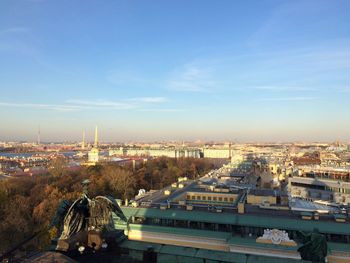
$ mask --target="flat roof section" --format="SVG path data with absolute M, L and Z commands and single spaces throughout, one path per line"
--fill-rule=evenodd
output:
M 147 250 L 151 246 L 153 247 L 154 251 L 160 254 L 160 257 L 163 254 L 188 257 L 194 259 L 201 259 L 212 260 L 217 261 L 219 258 L 221 262 L 244 263 L 282 263 L 280 262 L 288 263 L 307 262 L 302 260 L 290 259 L 284 259 L 272 257 L 264 256 L 248 255 L 239 253 L 209 250 L 185 247 L 170 245 L 162 245 L 154 243 L 138 241 L 126 240 L 120 244 L 121 249 L 122 248 L 140 251 L 142 252 Z
M 333 221 L 311 220 L 305 220 L 294 218 L 290 218 L 283 216 L 275 216 L 272 212 L 269 216 L 258 214 L 253 215 L 251 214 L 244 214 L 228 213 L 224 212 L 219 214 L 207 211 L 189 211 L 177 209 L 173 209 L 161 210 L 157 208 L 144 208 L 122 207 L 123 212 L 127 218 L 132 216 L 150 218 L 168 219 L 179 220 L 186 220 L 196 222 L 227 224 L 256 227 L 269 228 L 274 228 L 288 230 L 312 231 L 316 228 L 323 233 L 347 235 L 350 235 L 350 228 L 348 223 L 341 223 Z

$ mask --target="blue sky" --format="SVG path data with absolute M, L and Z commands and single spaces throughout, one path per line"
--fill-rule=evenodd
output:
M 0 140 L 35 140 L 39 124 L 43 141 L 79 140 L 84 129 L 92 141 L 94 125 L 99 125 L 102 141 L 198 140 L 267 141 L 350 141 L 350 2 L 346 0 L 284 1 L 271 0 L 229 1 L 126 1 L 16 0 L 2 0 L 0 7 Z

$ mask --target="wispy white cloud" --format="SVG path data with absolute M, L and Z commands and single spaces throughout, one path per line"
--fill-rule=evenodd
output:
M 73 99 L 69 99 L 71 100 L 67 100 L 66 103 L 79 106 L 85 106 L 91 108 L 101 108 L 120 109 L 128 109 L 133 108 L 133 105 L 129 103 L 115 102 L 111 101 L 99 100 L 91 100 Z
M 42 3 L 48 1 L 46 0 L 26 0 L 27 2 L 38 3 Z
M 106 73 L 106 80 L 111 83 L 115 85 L 123 85 L 127 84 L 138 85 L 146 83 L 150 83 L 150 80 L 144 77 L 141 73 L 134 70 L 111 70 Z
M 27 103 L 0 102 L 0 107 L 24 108 L 35 109 L 49 110 L 58 111 L 71 111 L 94 110 L 125 110 L 130 109 L 149 110 L 153 109 L 147 109 L 148 105 L 160 104 L 165 102 L 168 100 L 164 97 L 140 97 L 138 98 L 134 98 L 126 99 L 118 101 L 98 100 L 75 99 L 71 99 L 67 100 L 64 103 L 58 104 Z M 159 111 L 168 109 L 158 108 Z
M 0 30 L 0 35 L 2 35 L 12 33 L 25 33 L 30 32 L 31 29 L 27 27 L 11 27 L 4 29 Z
M 137 97 L 133 98 L 125 99 L 117 101 L 99 100 L 91 100 L 71 99 L 66 101 L 66 103 L 81 105 L 84 105 L 92 107 L 102 107 L 118 109 L 125 109 L 136 108 L 144 105 L 151 104 L 157 104 L 166 102 L 168 100 L 164 97 Z
M 336 6 L 329 1 L 317 1 L 317 5 L 312 1 L 281 1 L 275 6 L 265 20 L 260 23 L 260 25 L 248 40 L 248 45 L 255 47 L 269 43 L 272 41 L 282 43 L 289 43 L 294 41 L 289 38 L 289 36 L 283 37 L 283 32 L 287 30 L 290 34 L 288 35 L 295 34 L 292 39 L 295 39 L 303 37 L 302 33 L 297 32 L 293 32 L 299 25 L 308 28 L 317 28 L 322 23 L 326 24 L 329 20 L 324 18 L 324 21 L 315 18 L 331 16 L 330 10 Z
M 30 33 L 31 29 L 27 27 L 10 27 L 6 28 L 0 29 L 0 51 L 14 51 L 18 53 L 29 55 L 33 55 L 33 54 L 37 53 L 35 48 L 31 45 L 31 42 L 32 38 Z
M 182 112 L 186 110 L 184 109 L 168 108 L 157 108 L 153 109 L 141 109 L 138 111 L 147 112 Z
M 253 87 L 250 87 L 250 89 L 257 90 L 265 91 L 278 92 L 286 92 L 303 91 L 314 91 L 315 89 L 316 88 L 297 86 L 257 86 Z
M 127 99 L 130 101 L 146 103 L 151 103 L 149 104 L 158 103 L 163 103 L 167 101 L 167 98 L 163 97 L 137 97 L 139 98 L 135 98 Z
M 350 93 L 350 87 L 341 87 L 343 88 L 338 88 L 337 91 L 343 93 Z
M 265 60 L 265 65 L 271 67 L 275 64 L 275 69 L 278 66 L 285 64 L 289 64 L 293 68 L 300 70 L 298 71 L 318 72 L 322 72 L 331 70 L 350 69 L 350 51 L 349 47 L 346 47 L 341 44 L 334 43 L 333 48 L 327 48 L 319 47 L 321 48 L 304 49 L 294 50 L 294 54 L 288 54 L 288 50 L 278 57 L 277 55 L 269 60 Z
M 316 97 L 304 97 L 300 96 L 302 97 L 281 97 L 273 98 L 275 97 L 267 98 L 258 98 L 257 101 L 272 101 L 270 102 L 277 101 L 287 101 L 309 101 L 319 99 Z
M 216 83 L 213 79 L 211 75 L 212 75 L 212 71 L 208 69 L 205 69 L 195 65 L 185 65 L 181 70 L 177 70 L 169 79 L 167 83 L 168 88 L 172 90 L 178 91 L 199 92 L 211 92 L 215 87 Z
M 20 103 L 4 102 L 0 102 L 0 106 L 4 107 L 21 108 L 41 109 L 46 110 L 65 111 L 77 111 L 81 110 L 86 109 L 86 107 L 75 105 L 55 104 L 50 104 L 30 103 Z
M 3 29 L 0 29 L 0 52 L 9 52 L 26 56 L 26 60 L 29 58 L 31 61 L 51 71 L 61 74 L 70 75 L 74 75 L 74 72 L 71 70 L 67 70 L 54 64 L 47 59 L 42 52 L 42 48 L 44 45 L 39 37 L 38 37 L 32 32 L 32 28 L 26 27 L 11 27 Z

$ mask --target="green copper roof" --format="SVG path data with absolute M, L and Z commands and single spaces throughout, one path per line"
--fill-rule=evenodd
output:
M 190 211 L 175 209 L 162 210 L 154 208 L 144 208 L 122 207 L 123 212 L 127 218 L 133 216 L 137 217 L 154 218 L 185 220 L 200 222 L 213 223 L 227 224 L 268 228 L 273 228 L 289 230 L 312 231 L 316 228 L 323 233 L 343 234 L 350 235 L 350 226 L 346 223 L 340 223 L 333 221 L 309 220 L 305 220 L 272 215 L 270 216 L 231 213 L 219 213 L 203 211 L 195 211 L 197 210 Z
M 219 251 L 200 249 L 185 247 L 169 245 L 161 245 L 153 243 L 137 241 L 126 240 L 119 245 L 121 248 L 125 248 L 133 250 L 143 251 L 147 250 L 149 246 L 153 247 L 154 251 L 160 253 L 160 255 L 170 255 L 184 257 L 180 260 L 178 257 L 179 262 L 185 262 L 184 258 L 187 258 L 186 262 L 193 262 L 197 259 L 203 259 L 224 262 L 247 263 L 289 263 L 306 262 L 301 260 L 276 258 L 272 257 L 264 256 L 247 255 L 238 253 Z
M 222 239 L 226 240 L 230 238 L 232 233 L 214 231 L 200 230 L 184 228 L 176 227 L 169 227 L 159 226 L 147 225 L 133 224 L 129 224 L 129 229 L 135 230 L 139 230 L 153 232 L 165 233 L 181 235 L 196 236 L 204 236 L 209 238 Z
M 327 242 L 328 246 L 329 247 L 331 251 L 343 252 L 347 252 L 350 253 L 350 244 L 341 243 Z
M 231 233 L 215 231 L 210 231 L 193 229 L 181 228 L 170 227 L 156 226 L 144 225 L 134 224 L 130 224 L 128 229 L 135 230 L 140 230 L 148 232 L 163 233 L 179 235 L 188 236 L 198 236 L 207 238 L 220 239 L 226 240 L 228 244 L 260 248 L 279 250 L 296 251 L 297 247 L 284 246 L 276 245 L 271 244 L 257 243 L 255 239 L 251 238 L 243 238 L 236 236 L 232 237 Z
M 195 257 L 197 250 L 196 248 L 184 247 L 179 246 L 163 245 L 160 251 L 160 253 L 169 254 L 175 254 L 180 256 Z
M 270 244 L 260 243 L 256 242 L 256 239 L 250 238 L 243 238 L 235 236 L 229 239 L 228 243 L 233 245 L 237 245 L 253 247 L 268 249 L 279 250 L 294 251 L 296 252 L 298 248 L 297 246 L 293 247 L 294 246 L 286 246 Z

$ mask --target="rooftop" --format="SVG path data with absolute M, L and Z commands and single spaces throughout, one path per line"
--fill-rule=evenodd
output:
M 229 212 L 224 210 L 220 214 L 206 210 L 196 210 L 188 211 L 180 209 L 171 209 L 161 210 L 157 208 L 144 208 L 122 207 L 123 212 L 127 218 L 133 217 L 157 218 L 166 219 L 185 220 L 197 222 L 212 223 L 259 227 L 266 228 L 273 228 L 289 230 L 312 231 L 316 228 L 323 233 L 347 235 L 350 235 L 350 230 L 347 223 L 336 222 L 333 217 L 327 217 L 322 220 L 302 220 L 299 214 L 295 214 L 289 211 L 286 214 L 285 211 L 275 211 L 271 213 L 271 211 L 267 211 L 267 213 L 255 213 L 239 214 L 233 211 Z

